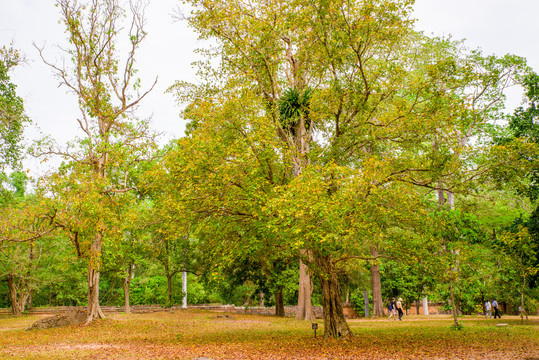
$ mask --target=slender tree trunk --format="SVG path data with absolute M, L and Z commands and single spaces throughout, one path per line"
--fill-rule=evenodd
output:
M 133 277 L 133 265 L 129 265 L 126 276 L 123 280 L 124 300 L 124 312 L 127 313 L 131 313 L 130 302 L 130 284 Z
M 275 315 L 277 316 L 284 317 L 285 315 L 284 303 L 283 294 L 283 287 L 279 286 L 274 295 L 275 301 Z
M 169 241 L 164 239 L 165 243 L 165 256 L 163 260 L 162 261 L 163 266 L 164 264 L 165 273 L 167 280 L 167 292 L 168 304 L 166 305 L 172 305 L 172 277 L 173 277 L 175 273 L 171 272 L 170 268 L 169 257 L 170 250 L 169 249 Z
M 526 322 L 528 322 L 528 315 L 525 309 L 524 302 L 524 291 L 526 283 L 526 277 L 523 277 L 523 284 L 521 288 L 521 297 L 520 314 L 522 324 L 523 322 L 523 317 L 525 313 L 526 318 Z
M 378 317 L 384 316 L 384 310 L 382 297 L 381 292 L 381 288 L 380 271 L 379 267 L 378 260 L 374 260 L 374 261 L 371 267 L 371 280 L 373 296 L 373 316 Z M 377 248 L 371 245 L 370 252 L 372 257 L 377 258 L 379 254 Z
M 365 311 L 364 315 L 366 318 L 370 316 L 369 311 L 369 301 L 367 289 L 363 291 L 364 299 L 364 303 Z
M 416 314 L 419 315 L 420 313 L 419 309 L 420 307 L 420 298 L 417 298 L 416 303 L 415 301 L 416 305 Z
M 341 302 L 341 297 L 337 273 L 331 258 L 327 256 L 319 256 L 316 260 L 318 266 L 321 271 L 319 278 L 322 290 L 324 326 L 324 337 L 327 338 L 331 337 L 336 338 L 352 336 L 352 333 L 345 319 Z
M 99 292 L 100 262 L 102 243 L 102 233 L 98 232 L 95 236 L 90 252 L 90 255 L 88 265 L 88 302 L 87 309 L 88 313 L 86 323 L 87 324 L 91 323 L 94 319 L 105 318 L 105 316 L 99 304 Z
M 260 291 L 259 296 L 260 299 L 259 304 L 260 307 L 264 307 L 265 305 L 264 306 L 265 300 L 265 296 L 264 292 Z
M 450 299 L 454 321 L 454 325 L 458 328 L 458 317 L 457 308 L 455 303 L 453 285 L 453 279 L 450 282 Z M 439 208 L 446 206 L 446 200 L 444 194 L 443 187 L 442 183 L 439 183 L 437 191 L 438 195 Z M 448 197 L 447 198 L 447 202 L 450 210 L 454 208 L 454 198 L 452 192 L 447 192 Z M 452 272 L 457 270 L 458 264 L 458 260 L 456 266 L 450 270 Z M 448 251 L 445 245 L 444 243 L 444 251 Z M 455 254 L 458 255 L 458 252 Z M 444 242 L 445 243 L 445 239 Z
M 172 279 L 173 275 L 168 272 L 168 268 L 167 271 L 167 275 L 166 273 L 167 281 L 167 286 L 168 304 L 166 305 L 171 306 L 172 304 Z
M 25 291 L 24 295 L 24 299 L 21 305 L 21 308 L 23 312 L 27 306 L 31 308 L 32 304 L 32 293 L 30 285 L 30 280 L 32 276 L 32 271 L 33 271 L 35 267 L 34 262 L 34 247 L 33 243 L 30 243 L 29 260 L 29 265 L 26 277 L 26 279 L 24 282 L 24 289 Z
M 172 302 L 172 280 L 173 274 L 171 274 L 169 263 L 168 252 L 169 252 L 168 247 L 168 240 L 166 243 L 166 256 L 163 262 L 164 267 L 165 269 L 165 273 L 167 280 L 167 298 L 168 300 L 167 305 L 171 306 Z
M 452 311 L 454 319 L 454 325 L 456 326 L 460 325 L 458 323 L 458 317 L 457 310 L 454 298 L 453 283 L 453 281 L 451 281 L 450 284 L 450 291 L 451 301 Z

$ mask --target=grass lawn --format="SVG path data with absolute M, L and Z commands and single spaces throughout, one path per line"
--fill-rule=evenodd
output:
M 36 316 L 0 316 L 0 359 L 192 359 L 203 357 L 214 359 L 449 359 L 539 359 L 539 317 L 532 317 L 527 325 L 520 325 L 519 318 L 507 316 L 497 321 L 474 317 L 463 317 L 464 330 L 451 330 L 452 319 L 448 316 L 407 316 L 403 322 L 383 320 L 349 320 L 355 336 L 347 340 L 322 339 L 323 327 L 321 319 L 316 340 L 310 323 L 291 319 L 266 316 L 230 314 L 228 318 L 213 312 L 188 310 L 139 314 L 115 314 L 90 325 L 31 331 L 23 330 L 40 317 Z M 508 326 L 496 326 L 502 322 Z

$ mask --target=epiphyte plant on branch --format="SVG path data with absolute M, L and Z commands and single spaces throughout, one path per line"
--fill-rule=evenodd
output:
M 308 88 L 301 91 L 295 88 L 287 88 L 278 102 L 280 123 L 283 129 L 291 134 L 292 138 L 296 137 L 297 131 L 296 127 L 300 126 L 301 118 L 303 118 L 305 122 L 305 127 L 308 132 L 311 128 L 310 106 L 313 90 Z

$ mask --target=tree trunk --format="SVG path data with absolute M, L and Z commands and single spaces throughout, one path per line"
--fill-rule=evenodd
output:
M 456 307 L 454 299 L 453 285 L 453 281 L 451 281 L 450 284 L 450 289 L 451 303 L 454 320 L 454 324 L 457 328 L 458 326 L 458 316 Z
M 34 246 L 33 242 L 30 243 L 29 260 L 29 265 L 25 281 L 24 282 L 24 301 L 22 297 L 19 299 L 21 306 L 23 313 L 27 304 L 31 309 L 32 303 L 32 297 L 31 290 L 29 282 L 32 276 L 32 272 L 35 268 L 34 259 Z
M 134 265 L 129 265 L 126 276 L 123 280 L 124 300 L 124 312 L 127 313 L 131 313 L 130 302 L 130 286 L 131 280 L 133 277 L 133 271 Z
M 364 303 L 365 311 L 364 315 L 365 317 L 369 317 L 370 316 L 369 311 L 369 301 L 367 289 L 363 291 L 364 299 Z
M 124 298 L 124 312 L 127 313 L 131 313 L 130 302 L 130 280 L 127 280 L 127 278 L 124 278 L 123 284 Z
M 168 270 L 166 275 L 167 279 L 167 291 L 168 301 L 167 305 L 170 306 L 172 305 L 172 274 L 168 273 Z
M 528 315 L 525 309 L 524 304 L 524 292 L 526 284 L 526 277 L 523 277 L 523 282 L 521 290 L 521 300 L 520 311 L 521 323 L 523 323 L 523 317 L 525 313 L 526 318 L 526 322 L 528 322 Z
M 374 261 L 371 267 L 371 278 L 373 297 L 373 316 L 378 317 L 384 316 L 384 310 L 382 297 L 381 292 L 381 288 L 380 271 L 379 267 L 378 260 L 374 260 Z M 377 258 L 379 254 L 377 248 L 371 245 L 370 252 L 372 257 Z
M 260 291 L 259 296 L 260 299 L 259 304 L 260 307 L 264 307 L 265 299 L 264 300 L 265 295 L 264 292 Z
M 299 118 L 299 124 L 295 126 L 295 135 L 293 138 L 297 153 L 293 157 L 292 173 L 294 177 L 300 176 L 304 168 L 309 164 L 309 160 L 307 156 L 310 150 L 309 144 L 311 139 L 311 134 L 307 131 L 305 115 L 303 113 Z M 312 289 L 312 276 L 309 272 L 307 267 L 300 258 L 300 263 L 298 301 L 298 308 L 296 314 L 296 320 L 305 320 L 312 321 L 315 319 L 311 301 Z M 296 77 L 295 70 L 297 69 L 292 69 L 295 78 L 294 85 L 295 88 L 301 88 L 302 83 L 301 79 Z M 308 250 L 304 249 L 300 252 L 304 255 L 309 255 Z M 309 131 L 313 131 L 311 126 Z
M 25 275 L 17 277 L 16 275 L 12 274 L 7 274 L 7 280 L 9 292 L 10 301 L 12 309 L 12 313 L 15 315 L 21 315 L 25 310 L 26 306 L 29 300 L 31 303 L 31 292 L 29 280 L 32 274 L 34 255 L 34 248 L 32 244 L 30 244 L 29 257 L 29 262 L 27 271 Z
M 99 286 L 100 266 L 100 262 L 102 243 L 102 233 L 96 234 L 90 251 L 90 255 L 88 265 L 88 300 L 87 309 L 88 313 L 86 323 L 87 324 L 91 323 L 94 319 L 105 318 L 105 316 L 100 307 L 99 302 Z
M 442 184 L 440 183 L 439 182 L 437 192 L 438 204 L 439 208 L 440 208 L 444 207 L 446 200 L 444 194 L 444 192 L 442 188 Z
M 416 301 L 416 314 L 419 315 L 420 313 L 419 309 L 420 305 L 420 299 L 419 297 Z
M 12 308 L 12 314 L 15 315 L 21 315 L 23 311 L 20 307 L 20 305 L 18 299 L 18 293 L 17 286 L 15 282 L 15 276 L 11 274 L 7 274 L 7 281 L 9 290 L 10 300 Z
M 165 239 L 165 256 L 163 260 L 162 261 L 163 266 L 164 264 L 165 273 L 167 280 L 167 297 L 168 301 L 167 305 L 170 306 L 172 305 L 172 279 L 175 274 L 175 272 L 171 272 L 171 269 L 169 261 L 170 261 L 169 256 L 170 251 L 169 250 L 169 241 Z
M 22 292 L 23 293 L 19 292 L 18 305 L 18 309 L 19 309 L 21 314 L 24 312 L 26 307 L 27 301 L 30 295 L 30 293 L 26 287 L 25 287 Z
M 313 310 L 312 305 L 311 297 L 312 293 L 312 280 L 307 267 L 300 258 L 299 284 L 298 301 L 298 306 L 295 318 L 298 320 L 303 320 L 312 321 L 315 319 Z
M 352 336 L 352 333 L 345 319 L 341 302 L 341 297 L 336 270 L 332 261 L 328 256 L 321 256 L 316 259 L 318 267 L 321 271 L 319 278 L 322 290 L 324 327 L 324 338 L 338 338 Z
M 277 316 L 284 317 L 285 315 L 284 305 L 283 292 L 283 287 L 279 286 L 274 295 L 275 301 L 275 308 L 276 306 L 275 315 Z

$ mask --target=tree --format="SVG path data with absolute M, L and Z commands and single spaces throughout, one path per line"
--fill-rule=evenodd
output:
M 254 2 L 247 5 L 233 2 L 191 1 L 195 8 L 188 20 L 203 38 L 216 40 L 216 51 L 206 54 L 219 56 L 218 67 L 201 67 L 201 73 L 206 84 L 193 88 L 183 87 L 191 104 L 185 112 L 204 142 L 210 134 L 227 139 L 227 146 L 186 166 L 201 170 L 193 197 L 204 198 L 211 192 L 212 205 L 220 219 L 240 213 L 269 221 L 273 240 L 300 259 L 320 281 L 324 304 L 325 336 L 347 336 L 351 334 L 342 313 L 338 275 L 341 263 L 354 258 L 374 259 L 383 256 L 383 252 L 369 254 L 370 246 L 382 248 L 388 236 L 404 240 L 428 213 L 417 209 L 429 209 L 417 187 L 436 190 L 441 182 L 445 191 L 466 177 L 472 148 L 463 143 L 461 136 L 446 136 L 455 133 L 471 136 L 478 130 L 473 124 L 483 124 L 490 114 L 489 107 L 478 106 L 482 97 L 498 103 L 500 85 L 512 72 L 515 61 L 511 57 L 500 63 L 493 58 L 484 59 L 475 52 L 466 55 L 451 41 L 427 38 L 412 31 L 409 1 L 368 1 L 351 2 L 334 1 L 309 3 Z M 254 162 L 254 170 L 233 173 L 224 167 L 246 160 L 231 135 L 256 137 L 253 132 L 264 128 L 264 138 L 274 149 L 273 162 Z M 269 171 L 274 165 L 287 173 L 282 183 L 265 182 L 267 195 L 253 197 L 240 180 L 238 187 L 244 190 L 238 202 L 236 186 L 241 175 Z M 248 206 L 241 207 L 249 199 L 261 208 L 256 213 Z M 257 156 L 258 138 L 252 151 Z M 256 184 L 252 175 L 246 183 Z M 191 153 L 189 159 L 201 154 Z M 477 87 L 483 81 L 484 88 Z
M 22 138 L 24 127 L 29 121 L 28 117 L 24 113 L 24 106 L 22 98 L 16 95 L 16 85 L 10 82 L 9 71 L 24 60 L 21 53 L 11 47 L 7 49 L 5 46 L 0 49 L 0 171 L 3 171 L 5 166 L 9 166 L 15 169 L 20 166 L 21 147 L 20 143 Z
M 204 37 L 216 36 L 220 43 L 220 50 L 226 55 L 222 70 L 226 73 L 230 70 L 239 71 L 242 76 L 252 82 L 256 90 L 264 101 L 268 119 L 274 123 L 276 134 L 286 147 L 284 151 L 292 168 L 292 177 L 299 177 L 310 162 L 311 145 L 315 123 L 305 108 L 306 104 L 312 107 L 310 86 L 318 83 L 326 70 L 334 66 L 334 75 L 341 72 L 335 68 L 339 61 L 335 58 L 329 58 L 333 63 L 319 61 L 333 50 L 328 47 L 336 44 L 323 43 L 315 39 L 326 38 L 328 28 L 324 28 L 326 20 L 335 24 L 343 19 L 332 19 L 333 14 L 328 10 L 333 6 L 317 4 L 311 8 L 306 7 L 301 14 L 296 12 L 295 4 L 256 4 L 259 10 L 243 8 L 239 12 L 240 4 L 219 4 L 208 2 L 196 3 L 200 7 L 190 21 Z M 304 303 L 308 309 L 311 290 L 304 286 L 311 281 L 305 276 L 301 280 L 298 312 L 310 318 L 309 311 L 305 312 Z M 301 257 L 302 262 L 308 261 L 312 256 L 306 248 Z M 368 10 L 357 6 L 358 12 L 382 9 L 373 4 Z M 392 9 L 395 14 L 403 9 L 398 7 Z M 362 29 L 372 35 L 367 26 Z M 372 20 L 369 24 L 383 25 Z M 347 36 L 346 41 L 351 40 L 350 44 L 355 40 Z M 306 270 L 302 266 L 301 273 L 305 274 Z M 237 25 L 233 27 L 228 26 L 232 23 Z M 308 19 L 317 19 L 314 23 Z M 236 77 L 230 73 L 230 79 Z M 358 36 L 357 32 L 352 38 Z
M 518 218 L 509 231 L 505 231 L 498 235 L 498 247 L 505 256 L 510 259 L 511 269 L 516 272 L 516 282 L 509 287 L 513 290 L 517 286 L 520 299 L 520 305 L 519 303 L 521 317 L 525 314 L 528 320 L 528 315 L 526 310 L 525 299 L 526 290 L 531 280 L 536 281 L 539 270 L 539 244 L 537 235 L 538 231 L 537 221 L 538 215 L 536 210 L 532 215 L 529 221 L 523 224 Z
M 521 314 L 526 313 L 525 300 L 525 295 L 527 284 L 538 271 L 537 256 L 537 215 L 539 207 L 537 200 L 539 196 L 539 174 L 538 170 L 539 150 L 539 124 L 537 120 L 539 113 L 538 103 L 539 95 L 539 76 L 530 71 L 519 79 L 525 90 L 525 105 L 516 109 L 514 113 L 509 119 L 509 124 L 494 138 L 493 157 L 503 165 L 493 169 L 491 175 L 498 186 L 507 189 L 511 192 L 526 199 L 522 202 L 531 214 L 527 215 L 523 218 L 522 214 L 498 234 L 497 243 L 502 253 L 512 260 L 512 270 L 517 272 L 515 284 L 519 289 Z
M 84 136 L 63 149 L 50 143 L 41 154 L 60 155 L 66 162 L 58 173 L 47 179 L 49 189 L 56 197 L 56 203 L 51 206 L 55 219 L 55 224 L 66 232 L 80 255 L 88 259 L 88 324 L 95 318 L 105 317 L 99 305 L 99 278 L 103 241 L 118 238 L 122 233 L 116 212 L 117 207 L 130 206 L 130 199 L 124 195 L 137 187 L 129 183 L 129 175 L 137 163 L 151 155 L 154 144 L 146 122 L 134 120 L 131 112 L 153 87 L 139 95 L 140 81 L 135 78 L 136 71 L 134 67 L 136 51 L 145 37 L 143 9 L 140 5 L 130 2 L 127 10 L 116 0 L 103 2 L 95 0 L 81 3 L 76 0 L 58 0 L 58 4 L 71 46 L 66 52 L 72 62 L 72 68 L 59 67 L 47 61 L 40 49 L 43 61 L 52 67 L 62 84 L 67 86 L 78 98 L 82 119 L 77 119 Z M 121 21 L 127 11 L 130 15 L 130 24 L 128 29 L 129 50 L 122 68 L 118 53 L 119 46 L 118 37 L 122 32 Z
M 7 280 L 13 314 L 20 315 L 25 309 L 27 303 L 31 301 L 32 293 L 40 286 L 47 282 L 43 278 L 47 270 L 47 263 L 53 255 L 55 249 L 47 235 L 51 235 L 53 229 L 47 218 L 43 216 L 41 209 L 43 202 L 40 198 L 34 195 L 25 195 L 28 177 L 23 172 L 15 171 L 10 174 L 6 184 L 2 181 L 0 186 L 3 190 L 0 199 L 0 259 L 0 278 Z

